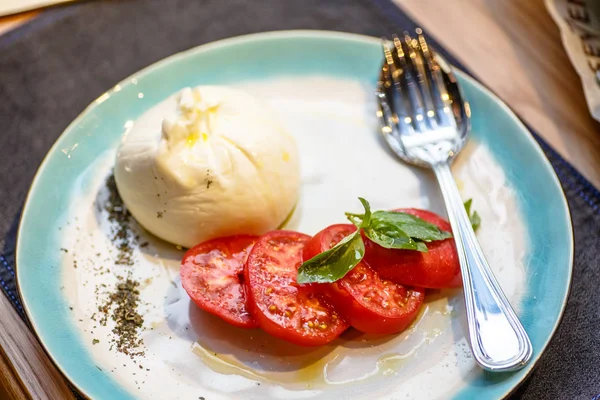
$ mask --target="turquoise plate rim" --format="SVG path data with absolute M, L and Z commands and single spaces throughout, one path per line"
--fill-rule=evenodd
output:
M 82 343 L 78 343 L 75 328 L 69 324 L 60 325 L 63 329 L 51 329 L 57 326 L 53 319 L 63 322 L 69 318 L 66 309 L 44 310 L 42 296 L 36 296 L 44 287 L 38 273 L 52 274 L 57 265 L 43 267 L 47 269 L 36 270 L 35 249 L 41 243 L 50 248 L 49 241 L 39 237 L 41 230 L 35 228 L 37 224 L 35 209 L 44 198 L 44 184 L 52 174 L 49 166 L 57 160 L 68 146 L 68 140 L 83 135 L 77 130 L 85 125 L 104 102 L 121 92 L 125 92 L 152 73 L 165 72 L 171 67 L 177 66 L 178 62 L 232 46 L 273 45 L 279 41 L 302 40 L 314 41 L 315 45 L 329 44 L 333 48 L 348 46 L 368 48 L 375 45 L 379 48 L 381 39 L 352 33 L 312 30 L 292 30 L 257 33 L 225 39 L 206 44 L 175 54 L 153 64 L 124 79 L 85 108 L 63 132 L 48 152 L 35 175 L 26 199 L 18 231 L 16 254 L 18 291 L 23 303 L 23 307 L 41 344 L 56 366 L 82 394 L 89 398 L 97 398 L 102 393 L 110 393 L 111 398 L 134 398 L 132 394 L 96 367 Z M 550 204 L 564 217 L 553 225 L 562 227 L 550 233 L 551 238 L 566 236 L 567 247 L 559 256 L 567 265 L 563 272 L 559 309 L 554 310 L 553 321 L 539 344 L 534 342 L 534 352 L 531 362 L 521 370 L 510 374 L 483 374 L 456 394 L 456 398 L 469 397 L 474 389 L 480 396 L 488 392 L 487 398 L 502 398 L 510 394 L 531 372 L 553 336 L 562 318 L 570 290 L 574 255 L 573 229 L 568 204 L 562 188 L 554 170 L 537 142 L 519 119 L 498 97 L 472 78 L 460 71 L 455 71 L 467 94 L 475 117 L 478 101 L 489 102 L 502 111 L 497 117 L 508 126 L 519 132 L 515 138 L 524 148 L 520 150 L 540 161 L 534 164 L 536 171 L 544 176 L 547 186 L 554 195 L 559 194 L 556 198 L 548 197 Z M 54 290 L 57 299 L 61 299 L 58 287 L 44 288 Z M 499 155 L 492 151 L 503 162 L 508 155 Z M 527 204 L 526 199 L 520 198 L 520 202 Z M 502 135 L 495 140 L 506 140 Z M 532 226 L 529 222 L 528 227 L 531 233 Z M 473 101 L 474 97 L 481 100 Z

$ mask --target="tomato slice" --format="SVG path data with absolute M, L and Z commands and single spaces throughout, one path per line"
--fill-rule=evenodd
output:
M 403 286 L 381 278 L 366 262 L 362 261 L 341 279 L 333 283 L 314 285 L 319 287 L 325 297 L 354 328 L 366 333 L 390 334 L 399 332 L 407 328 L 415 319 L 424 300 L 424 289 L 416 288 L 407 288 Z M 357 227 L 347 224 L 339 224 L 330 226 L 316 234 L 306 246 L 303 253 L 304 259 L 308 259 L 334 246 L 347 235 L 355 231 Z
M 370 265 L 384 278 L 400 284 L 438 289 L 460 287 L 462 282 L 460 266 L 454 240 L 452 238 L 440 241 L 427 242 L 428 252 L 420 252 L 409 250 L 386 249 L 365 238 L 366 253 L 364 259 Z M 431 211 L 415 209 L 398 209 L 397 211 L 414 215 L 437 226 L 442 230 L 451 231 L 450 223 Z
M 243 272 L 245 263 L 249 253 L 258 238 L 254 236 L 241 235 L 215 239 L 203 242 L 188 250 L 184 256 L 181 265 L 180 274 L 182 285 L 194 303 L 203 310 L 215 315 L 236 326 L 244 328 L 252 328 L 258 325 L 247 307 L 247 299 L 243 282 L 244 277 Z
M 299 345 L 310 346 L 322 345 L 331 342 L 349 327 L 329 305 L 320 298 L 312 285 L 299 285 L 296 280 L 297 270 L 302 260 L 302 249 L 311 237 L 301 233 L 289 231 L 272 231 L 263 236 L 257 241 L 248 258 L 245 271 L 247 291 L 251 308 L 260 327 L 269 334 Z

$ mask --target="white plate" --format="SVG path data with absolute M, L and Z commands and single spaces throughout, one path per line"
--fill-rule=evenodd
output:
M 93 398 L 196 399 L 309 399 L 362 398 L 375 399 L 464 397 L 499 398 L 511 390 L 523 379 L 548 343 L 563 310 L 571 274 L 572 240 L 568 208 L 551 167 L 525 129 L 503 105 L 473 81 L 459 74 L 473 111 L 473 138 L 452 169 L 465 199 L 471 198 L 483 221 L 478 236 L 496 276 L 521 317 L 534 345 L 534 361 L 521 371 L 509 374 L 484 374 L 475 364 L 469 349 L 461 290 L 430 291 L 421 315 L 413 326 L 400 335 L 370 336 L 350 330 L 332 344 L 318 348 L 301 348 L 271 337 L 258 330 L 239 330 L 197 309 L 182 289 L 177 275 L 182 251 L 139 230 L 138 243 L 149 243 L 133 250 L 133 267 L 114 265 L 119 251 L 110 239 L 114 232 L 103 206 L 107 195 L 104 182 L 111 170 L 121 134 L 134 120 L 181 87 L 208 83 L 229 85 L 246 90 L 268 102 L 298 143 L 302 166 L 302 193 L 299 206 L 286 227 L 312 234 L 332 223 L 344 222 L 344 211 L 360 211 L 358 196 L 366 197 L 375 209 L 421 207 L 445 214 L 439 191 L 431 173 L 400 163 L 386 148 L 378 134 L 373 91 L 380 58 L 379 40 L 355 35 L 319 32 L 291 32 L 256 35 L 212 44 L 176 56 L 131 77 L 100 98 L 71 125 L 50 152 L 32 186 L 20 227 L 17 254 L 19 284 L 25 307 L 35 329 L 54 361 L 82 392 Z M 98 306 L 106 301 L 105 290 L 129 272 L 140 282 L 144 321 L 142 357 L 130 357 L 114 350 L 111 320 L 105 327 L 98 323 Z M 233 51 L 239 58 L 238 68 L 222 66 Z M 542 198 L 546 207 L 536 206 Z

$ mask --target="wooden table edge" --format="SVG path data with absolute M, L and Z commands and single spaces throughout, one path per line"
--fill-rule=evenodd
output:
M 13 391 L 25 392 L 26 398 L 55 400 L 60 399 L 74 399 L 73 393 L 63 376 L 48 356 L 35 335 L 28 327 L 15 310 L 13 306 L 2 292 L 0 298 L 0 313 L 3 317 L 0 326 L 0 359 L 0 367 L 4 378 L 0 382 L 8 381 L 8 388 Z M 14 399 L 20 399 L 25 398 L 21 396 Z M 11 369 L 5 371 L 5 366 Z
M 22 380 L 14 368 L 3 349 L 0 345 L 0 399 L 20 399 L 31 398 L 31 394 L 27 390 Z

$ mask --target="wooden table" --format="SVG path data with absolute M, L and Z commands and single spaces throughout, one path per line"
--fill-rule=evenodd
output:
M 600 188 L 600 125 L 592 119 L 587 109 L 580 82 L 561 44 L 558 28 L 548 14 L 542 0 L 395 0 L 429 32 L 451 51 L 489 87 L 493 90 L 592 182 Z M 0 399 L 22 399 L 30 396 L 36 399 L 68 399 L 73 397 L 64 380 L 55 369 L 35 339 L 4 296 L 0 294 L 0 343 L 3 349 L 0 353 Z M 36 13 L 27 13 L 7 18 L 0 18 L 0 34 L 34 17 Z

